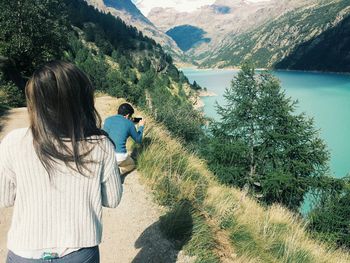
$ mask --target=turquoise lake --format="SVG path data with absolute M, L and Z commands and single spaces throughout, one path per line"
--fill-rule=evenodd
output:
M 330 166 L 332 174 L 337 177 L 342 177 L 350 172 L 350 75 L 303 72 L 279 71 L 274 71 L 273 74 L 280 79 L 282 87 L 285 91 L 287 96 L 298 101 L 296 110 L 299 112 L 305 112 L 307 116 L 314 118 L 316 128 L 320 130 L 320 136 L 325 140 L 331 155 Z M 238 71 L 232 70 L 210 70 L 182 69 L 191 82 L 195 81 L 200 85 L 215 93 L 218 96 L 212 97 L 202 97 L 204 104 L 204 112 L 207 117 L 218 118 L 215 108 L 216 101 L 221 105 L 226 105 L 223 96 L 225 88 L 230 86 L 231 81 Z

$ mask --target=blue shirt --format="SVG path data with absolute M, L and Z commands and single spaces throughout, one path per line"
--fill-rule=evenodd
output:
M 121 115 L 116 115 L 114 116 L 108 117 L 105 121 L 103 128 L 109 135 L 115 145 L 116 153 L 127 153 L 126 142 L 130 135 L 136 143 L 141 143 L 142 141 L 143 132 L 144 126 L 139 127 L 137 132 L 135 126 L 131 120 L 127 119 Z

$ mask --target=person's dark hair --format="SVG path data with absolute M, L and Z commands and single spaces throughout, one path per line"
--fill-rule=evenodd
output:
M 94 106 L 94 88 L 86 75 L 77 67 L 74 64 L 62 61 L 53 61 L 46 64 L 36 71 L 27 83 L 26 88 L 26 97 L 30 121 L 30 126 L 33 136 L 33 144 L 38 157 L 50 175 L 53 165 L 59 161 L 63 161 L 68 166 L 82 174 L 86 163 L 91 161 L 85 158 L 93 148 L 88 146 L 94 140 L 98 140 L 99 136 L 89 137 L 95 135 L 107 135 L 101 128 L 101 118 L 96 110 Z
M 121 116 L 125 116 L 129 114 L 129 116 L 132 116 L 134 114 L 134 110 L 132 106 L 131 105 L 127 103 L 124 103 L 120 105 L 118 109 L 118 114 L 123 115 Z

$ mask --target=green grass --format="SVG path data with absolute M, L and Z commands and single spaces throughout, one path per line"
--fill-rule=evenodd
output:
M 208 263 L 215 263 L 220 262 L 215 252 L 214 252 L 216 244 L 213 231 L 209 225 L 208 225 L 203 217 L 197 214 L 193 214 L 193 222 L 192 237 L 183 249 L 190 255 L 197 257 L 196 262 L 201 263 L 203 262 Z
M 348 252 L 334 249 L 311 238 L 305 229 L 305 223 L 300 218 L 281 206 L 275 205 L 268 207 L 263 207 L 240 190 L 221 185 L 208 170 L 205 162 L 186 150 L 179 141 L 171 136 L 165 127 L 153 121 L 150 117 L 146 117 L 147 123 L 144 133 L 146 137 L 142 146 L 134 148 L 138 153 L 137 168 L 143 182 L 151 188 L 156 201 L 164 206 L 166 212 L 160 219 L 160 226 L 165 236 L 172 240 L 178 249 L 182 248 L 186 254 L 194 257 L 196 262 L 207 263 L 227 262 L 244 263 L 264 262 L 283 263 L 293 262 L 338 263 L 350 262 L 350 256 Z M 114 110 L 117 105 L 110 103 Z
M 231 229 L 230 234 L 230 238 L 235 246 L 237 250 L 237 251 L 240 255 L 249 254 L 251 255 L 254 254 L 260 250 L 258 245 L 250 231 L 244 226 L 242 225 L 237 225 Z
M 186 200 L 182 200 L 176 204 L 173 208 L 164 215 L 160 217 L 160 227 L 162 231 L 168 239 L 174 241 L 175 245 L 178 250 L 181 250 L 184 245 L 190 240 L 192 236 L 193 226 L 193 222 L 194 210 L 190 202 Z
M 170 175 L 162 177 L 158 180 L 156 185 L 154 186 L 154 190 L 156 190 L 154 193 L 155 198 L 158 203 L 165 206 L 167 205 L 170 206 L 175 205 L 178 201 L 179 203 L 179 197 L 181 192 L 180 187 L 176 182 L 172 181 Z

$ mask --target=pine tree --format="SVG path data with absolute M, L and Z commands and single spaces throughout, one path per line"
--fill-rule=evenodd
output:
M 234 149 L 237 145 L 240 151 L 244 152 L 244 171 L 248 173 L 244 175 L 238 175 L 239 177 L 243 176 L 245 179 L 238 184 L 241 186 L 246 186 L 255 184 L 259 181 L 254 178 L 258 175 L 256 173 L 257 159 L 257 148 L 259 136 L 259 128 L 257 125 L 259 116 L 256 107 L 258 92 L 258 86 L 255 77 L 254 69 L 246 65 L 244 65 L 242 69 L 238 74 L 235 80 L 231 84 L 231 88 L 226 89 L 224 96 L 227 104 L 224 108 L 218 105 L 217 109 L 221 119 L 220 123 L 217 123 L 213 128 L 213 134 L 220 137 L 224 136 L 229 144 L 235 144 Z M 246 149 L 241 149 L 243 145 Z
M 303 201 L 305 194 L 317 185 L 317 181 L 322 179 L 324 174 L 327 170 L 328 153 L 324 142 L 320 139 L 311 119 L 306 118 L 304 114 L 295 114 L 295 103 L 285 96 L 281 89 L 279 81 L 268 74 L 256 75 L 253 67 L 245 64 L 232 83 L 231 87 L 226 89 L 225 95 L 226 105 L 217 107 L 220 120 L 212 124 L 210 132 L 212 136 L 204 150 L 204 154 L 209 157 L 209 164 L 217 175 L 224 183 L 233 184 L 240 187 L 247 187 L 251 193 L 268 204 L 276 202 L 281 203 L 292 209 L 297 209 Z

